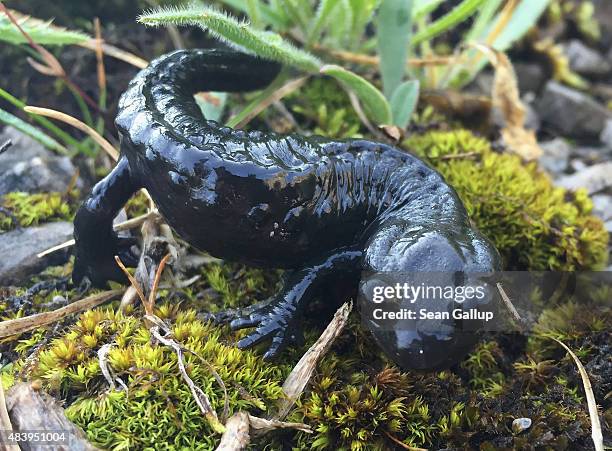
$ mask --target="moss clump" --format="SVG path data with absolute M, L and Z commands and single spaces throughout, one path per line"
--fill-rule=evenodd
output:
M 590 215 L 592 204 L 585 191 L 570 192 L 554 186 L 547 175 L 539 171 L 535 163 L 523 164 L 518 156 L 493 151 L 488 142 L 465 130 L 450 131 L 435 131 L 413 136 L 404 141 L 404 146 L 426 160 L 441 173 L 449 184 L 455 188 L 466 207 L 471 219 L 484 234 L 491 239 L 503 257 L 506 269 L 554 270 L 595 269 L 602 268 L 606 264 L 608 235 L 600 220 Z
M 76 209 L 70 202 L 77 197 L 74 193 L 67 195 L 57 192 L 29 194 L 24 192 L 12 192 L 3 196 L 2 207 L 7 210 L 13 216 L 0 212 L 0 231 L 7 231 L 13 229 L 18 225 L 25 227 L 32 226 L 47 222 L 64 220 L 71 221 Z M 16 218 L 19 224 L 15 223 Z
M 302 435 L 298 441 L 300 449 L 379 450 L 393 449 L 397 441 L 409 446 L 422 446 L 432 442 L 436 434 L 444 434 L 461 423 L 461 418 L 465 405 L 458 402 L 449 410 L 449 416 L 434 418 L 427 401 L 415 387 L 426 380 L 436 380 L 438 385 L 456 385 L 462 392 L 458 378 L 447 371 L 424 377 L 400 372 L 395 368 L 387 367 L 374 374 L 363 371 L 347 371 L 346 364 L 339 356 L 332 356 L 324 361 L 319 374 L 313 382 L 310 393 L 303 397 L 294 418 L 313 425 L 316 433 L 312 436 Z M 456 390 L 450 389 L 450 397 L 457 395 Z
M 66 411 L 67 416 L 86 431 L 89 440 L 105 449 L 213 449 L 220 437 L 203 417 L 188 387 L 179 374 L 176 355 L 171 349 L 153 342 L 149 331 L 136 316 L 120 313 L 111 308 L 88 311 L 61 337 L 54 340 L 39 353 L 36 365 L 29 369 L 27 377 L 41 379 L 45 387 L 70 404 Z M 176 306 L 162 305 L 155 313 L 170 325 L 174 339 L 203 358 L 206 362 L 187 352 L 184 357 L 188 374 L 208 396 L 214 409 L 221 415 L 224 404 L 223 390 L 216 381 L 210 369 L 214 369 L 225 383 L 228 393 L 230 415 L 239 409 L 259 414 L 283 395 L 280 384 L 286 372 L 285 368 L 265 363 L 252 352 L 244 352 L 222 342 L 220 329 L 197 319 L 195 311 L 182 309 Z M 108 364 L 115 375 L 123 380 L 128 387 L 127 391 L 108 391 L 108 385 L 101 372 L 97 351 L 104 343 L 114 343 L 108 355 Z
M 206 265 L 202 270 L 202 281 L 188 291 L 197 297 L 199 292 L 203 298 L 205 311 L 214 312 L 226 309 L 244 307 L 263 300 L 275 293 L 279 287 L 280 271 L 258 269 L 237 264 L 221 262 Z
M 298 93 L 288 97 L 287 102 L 290 109 L 305 120 L 299 123 L 306 123 L 305 128 L 312 130 L 314 134 L 339 139 L 360 137 L 361 122 L 354 110 L 346 93 L 338 87 L 336 83 L 330 80 L 322 78 L 314 78 Z

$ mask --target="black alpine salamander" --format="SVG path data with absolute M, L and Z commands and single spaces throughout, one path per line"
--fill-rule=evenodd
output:
M 255 331 L 239 342 L 239 347 L 248 347 L 270 338 L 272 342 L 265 356 L 270 358 L 299 335 L 300 318 L 317 287 L 324 283 L 348 277 L 358 282 L 362 271 L 392 272 L 443 271 L 459 273 L 492 271 L 499 268 L 499 255 L 490 242 L 471 227 L 465 209 L 455 192 L 438 173 L 416 157 L 385 144 L 359 139 L 339 141 L 318 137 L 235 130 L 204 119 L 192 95 L 199 91 L 239 92 L 265 88 L 281 70 L 278 64 L 230 50 L 184 50 L 161 56 L 137 75 L 121 98 L 116 122 L 121 138 L 121 157 L 113 171 L 95 186 L 75 217 L 76 260 L 72 279 L 78 284 L 85 276 L 95 285 L 104 285 L 107 280 L 125 280 L 113 257 L 119 254 L 125 263 L 136 263 L 129 249 L 134 240 L 116 237 L 111 223 L 121 207 L 139 188 L 146 187 L 165 219 L 184 240 L 214 256 L 252 265 L 290 270 L 283 289 L 274 299 L 243 311 L 230 324 L 234 328 L 256 327 Z M 403 367 L 424 368 L 443 365 L 457 358 L 457 352 L 465 347 L 465 340 L 452 324 L 442 333 L 388 331 L 373 334 L 384 350 Z

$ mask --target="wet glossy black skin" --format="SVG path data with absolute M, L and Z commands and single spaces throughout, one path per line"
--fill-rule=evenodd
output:
M 499 266 L 498 254 L 491 244 L 471 227 L 464 208 L 453 189 L 438 174 L 416 157 L 385 144 L 363 140 L 334 141 L 323 138 L 234 130 L 204 119 L 192 95 L 199 91 L 245 91 L 265 88 L 278 74 L 279 65 L 229 50 L 187 50 L 162 56 L 136 76 L 121 99 L 116 124 L 120 133 L 122 156 L 113 172 L 97 184 L 75 218 L 76 259 L 73 278 L 77 283 L 85 277 L 97 285 L 124 278 L 112 256 L 119 254 L 126 263 L 136 263 L 129 251 L 131 241 L 118 239 L 112 230 L 112 219 L 129 198 L 141 187 L 147 188 L 165 219 L 186 242 L 217 257 L 265 267 L 290 269 L 284 288 L 274 299 L 241 312 L 231 323 L 234 328 L 257 327 L 238 344 L 244 348 L 271 338 L 266 356 L 273 356 L 288 343 L 298 338 L 300 318 L 317 287 L 341 277 L 352 277 L 358 282 L 361 271 L 491 271 Z M 375 334 L 375 338 L 392 358 L 405 367 L 427 368 L 444 364 L 455 348 L 463 348 L 466 342 L 452 333 L 432 339 L 416 332 Z

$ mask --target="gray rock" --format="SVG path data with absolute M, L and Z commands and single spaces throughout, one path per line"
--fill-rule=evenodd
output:
M 58 156 L 45 149 L 42 145 L 11 127 L 7 127 L 0 135 L 0 144 L 9 139 L 14 143 L 7 151 L 0 156 L 0 195 L 13 191 L 22 191 L 31 193 L 49 191 L 64 191 L 67 187 L 76 170 L 69 158 L 65 156 Z M 81 181 L 77 181 L 77 187 L 82 187 Z
M 539 160 L 540 166 L 552 174 L 559 174 L 565 171 L 567 167 L 571 149 L 570 145 L 563 138 L 555 138 L 553 140 L 541 143 L 540 146 L 543 151 L 543 153 Z
M 605 221 L 612 220 L 612 196 L 605 194 L 596 194 L 591 197 L 594 206 L 593 213 Z
M 600 135 L 600 141 L 606 145 L 609 149 L 612 149 L 612 119 L 608 119 L 605 123 L 604 127 Z
M 612 162 L 607 162 L 594 165 L 574 174 L 562 177 L 556 181 L 558 185 L 570 189 L 575 190 L 579 188 L 586 188 L 590 194 L 601 191 L 608 187 L 612 186 Z
M 565 47 L 565 52 L 568 58 L 571 69 L 580 74 L 594 76 L 602 76 L 608 74 L 612 69 L 612 67 L 608 61 L 597 51 L 585 45 L 582 41 L 576 40 L 571 40 Z
M 579 158 L 591 165 L 602 162 L 607 161 L 612 159 L 612 148 L 605 147 L 583 146 L 578 146 L 573 148 L 571 153 L 573 157 Z
M 521 62 L 513 63 L 515 72 L 518 80 L 519 89 L 521 93 L 525 93 L 529 92 L 536 93 L 540 91 L 545 81 L 546 77 L 543 68 L 538 64 Z
M 563 135 L 569 137 L 593 139 L 599 139 L 608 119 L 612 119 L 612 112 L 584 93 L 567 87 L 555 81 L 549 81 L 545 86 L 542 96 L 535 105 L 542 121 Z
M 590 166 L 582 159 L 576 158 L 572 158 L 574 159 L 571 159 L 569 165 L 573 173 L 577 173 L 584 170 L 588 168 Z
M 18 285 L 25 281 L 30 276 L 40 271 L 50 265 L 62 264 L 68 259 L 69 249 L 59 251 L 42 258 L 37 257 L 38 253 L 71 239 L 73 228 L 72 224 L 67 222 L 53 222 L 37 227 L 32 227 L 14 230 L 0 235 L 0 253 L 3 257 L 0 261 L 0 286 L 12 285 Z

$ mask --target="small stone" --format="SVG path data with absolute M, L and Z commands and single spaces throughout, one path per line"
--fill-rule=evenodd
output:
M 570 161 L 570 165 L 572 172 L 576 173 L 582 171 L 590 166 L 584 161 L 581 159 L 575 158 Z
M 612 118 L 612 112 L 586 94 L 563 85 L 555 81 L 549 81 L 546 85 L 542 95 L 535 105 L 542 121 L 561 134 L 568 137 L 594 139 L 599 139 L 607 121 Z
M 594 206 L 593 210 L 593 214 L 600 217 L 605 221 L 612 220 L 612 196 L 605 194 L 596 194 L 591 197 Z
M 532 424 L 532 420 L 529 418 L 516 418 L 512 423 L 512 429 L 515 434 L 518 434 L 530 428 Z
M 571 69 L 580 74 L 595 76 L 601 76 L 605 75 L 611 71 L 612 67 L 608 61 L 597 51 L 585 45 L 579 40 L 572 40 L 565 46 L 565 52 L 568 58 Z
M 38 258 L 37 254 L 72 238 L 73 226 L 68 222 L 51 222 L 38 227 L 31 227 L 13 230 L 0 235 L 0 253 L 3 257 L 0 261 L 0 286 L 18 285 L 27 280 L 30 276 L 51 265 L 64 264 L 67 260 L 70 249 L 66 249 L 53 253 L 42 258 Z
M 518 81 L 519 89 L 521 93 L 537 93 L 541 90 L 546 78 L 543 68 L 539 64 L 531 63 L 518 62 L 514 64 L 514 68 Z
M 603 147 L 585 146 L 579 146 L 573 148 L 571 153 L 573 157 L 579 158 L 585 162 L 589 165 L 591 165 L 607 161 L 612 159 L 612 148 Z
M 554 139 L 540 144 L 543 153 L 539 160 L 540 166 L 552 174 L 559 174 L 566 170 L 571 150 L 570 145 L 563 138 L 556 138 Z
M 608 148 L 612 149 L 612 119 L 608 119 L 605 123 L 604 127 L 600 135 L 600 141 L 605 144 Z
M 21 191 L 30 193 L 54 191 L 64 191 L 68 186 L 76 170 L 69 157 L 55 155 L 46 149 L 40 144 L 11 127 L 7 127 L 0 135 L 0 144 L 9 139 L 14 143 L 9 149 L 0 156 L 0 195 L 15 191 Z M 81 181 L 77 181 L 77 187 L 82 187 Z
M 579 188 L 586 188 L 589 193 L 590 194 L 598 192 L 612 185 L 612 161 L 591 166 L 574 174 L 562 177 L 557 180 L 557 184 L 568 189 L 575 190 Z

